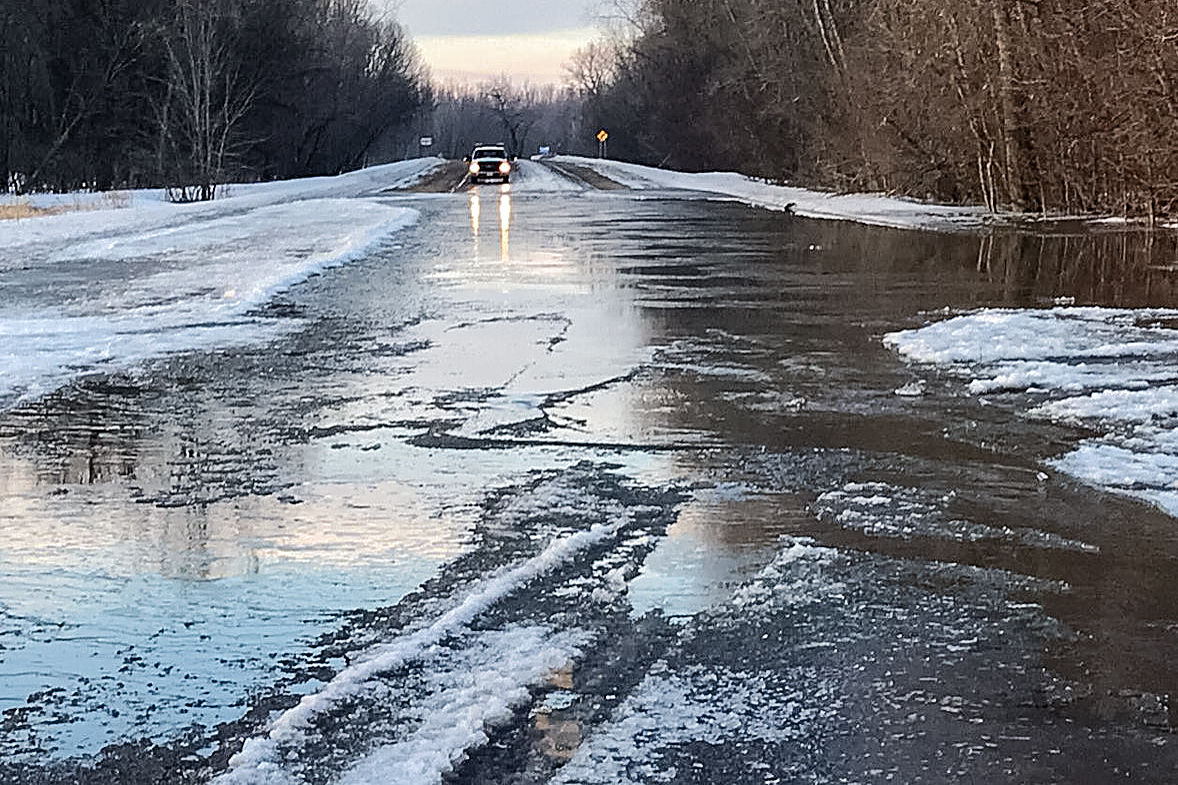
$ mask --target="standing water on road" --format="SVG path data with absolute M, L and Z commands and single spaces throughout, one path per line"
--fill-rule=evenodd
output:
M 1170 696 L 1178 682 L 1178 542 L 1164 456 L 1175 454 L 1168 405 L 1178 299 L 1172 240 L 1053 229 L 960 236 L 811 221 L 682 190 L 594 190 L 568 172 L 525 161 L 509 186 L 386 192 L 330 201 L 367 235 L 324 226 L 312 250 L 240 215 L 223 243 L 131 235 L 0 249 L 0 333 L 43 313 L 99 319 L 116 337 L 100 363 L 81 338 L 64 338 L 42 365 L 6 365 L 0 453 L 0 782 L 438 783 L 811 782 L 1173 782 L 1178 769 Z M 290 270 L 247 303 L 213 310 L 244 247 L 246 258 L 282 257 Z M 209 258 L 206 292 L 161 286 Z

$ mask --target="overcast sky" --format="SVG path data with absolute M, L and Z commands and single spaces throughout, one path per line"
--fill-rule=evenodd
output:
M 386 0 L 396 11 L 398 18 L 413 34 L 423 36 L 454 35 L 501 35 L 534 33 L 590 27 L 594 22 L 591 10 L 599 5 L 595 0 L 453 0 Z
M 518 81 L 559 82 L 563 79 L 563 66 L 574 50 L 591 40 L 596 35 L 594 10 L 602 6 L 600 0 L 412 0 L 375 0 L 390 8 L 414 38 L 437 79 L 475 82 L 505 74 Z

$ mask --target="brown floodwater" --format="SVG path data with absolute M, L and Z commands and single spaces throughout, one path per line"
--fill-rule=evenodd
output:
M 526 166 L 512 186 L 386 197 L 422 212 L 418 224 L 369 256 L 296 285 L 258 315 L 270 327 L 257 342 L 159 359 L 134 372 L 91 376 L 0 415 L 0 755 L 60 778 L 56 764 L 138 738 L 166 771 L 217 770 L 258 726 L 235 722 L 260 705 L 255 696 L 315 691 L 369 643 L 398 641 L 487 576 L 534 557 L 537 545 L 598 522 L 665 512 L 591 563 L 574 562 L 521 587 L 482 623 L 453 632 L 440 663 L 385 679 L 383 711 L 432 718 L 447 675 L 495 661 L 493 632 L 546 624 L 596 640 L 533 691 L 516 729 L 454 769 L 457 782 L 562 780 L 598 745 L 651 716 L 655 771 L 704 772 L 678 781 L 762 782 L 755 767 L 794 781 L 1106 782 L 1115 775 L 1171 783 L 1177 761 L 1170 696 L 1178 691 L 1178 534 L 1173 518 L 1146 504 L 1102 492 L 1043 467 L 1090 435 L 1082 428 L 1026 419 L 1019 394 L 979 402 L 955 375 L 907 365 L 881 342 L 885 334 L 979 307 L 1178 307 L 1178 238 L 1059 224 L 973 235 L 903 231 L 804 219 L 680 193 L 548 189 Z M 408 728 L 404 717 L 351 725 L 342 710 L 303 743 L 305 782 L 323 782 Z M 697 725 L 742 742 L 707 748 L 650 696 L 673 688 L 716 709 Z M 761 727 L 724 697 L 770 673 L 794 686 L 766 688 L 745 702 L 776 729 L 745 737 L 724 722 Z M 0 275 L 0 304 L 40 302 L 38 288 L 13 266 Z M 106 781 L 136 781 L 130 753 L 115 753 Z M 822 557 L 787 556 L 803 541 Z M 607 755 L 589 769 L 608 782 Z M 25 775 L 0 766 L 2 783 Z

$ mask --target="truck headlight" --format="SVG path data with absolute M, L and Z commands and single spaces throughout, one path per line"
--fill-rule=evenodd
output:
M 510 173 L 511 169 L 511 165 L 508 161 L 504 161 L 499 165 L 498 169 L 500 173 L 505 175 Z
M 468 168 L 470 174 L 477 174 L 480 169 L 478 162 L 472 162 Z

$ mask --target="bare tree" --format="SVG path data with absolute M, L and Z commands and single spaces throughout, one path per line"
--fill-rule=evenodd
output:
M 176 199 L 208 199 L 226 177 L 266 178 L 333 173 L 362 164 L 373 155 L 390 155 L 387 139 L 416 112 L 426 95 L 425 78 L 410 41 L 394 23 L 376 21 L 365 0 L 6 0 L 0 4 L 0 190 L 60 189 L 171 185 Z
M 537 102 L 532 89 L 528 86 L 516 87 L 505 77 L 485 87 L 485 95 L 490 102 L 492 112 L 499 121 L 506 137 L 505 141 L 510 153 L 517 154 L 523 151 L 530 131 L 536 120 L 535 106 Z
M 229 23 L 234 11 L 232 0 L 175 0 L 174 14 L 161 33 L 168 66 L 163 100 L 158 107 L 161 169 L 173 172 L 167 184 L 171 198 L 178 201 L 211 200 L 214 196 L 217 185 L 223 181 L 227 162 L 234 150 L 238 128 L 254 103 L 257 88 L 244 80 L 231 48 Z
M 590 100 L 599 98 L 617 77 L 618 54 L 615 48 L 605 41 L 592 41 L 575 52 L 565 67 L 567 83 L 581 95 Z
M 29 182 L 40 182 L 43 173 L 54 164 L 79 127 L 91 118 L 103 97 L 119 80 L 123 73 L 133 65 L 140 45 L 141 31 L 137 25 L 123 25 L 119 19 L 113 19 L 105 14 L 101 5 L 92 20 L 96 26 L 92 33 L 92 45 L 87 47 L 84 55 L 75 58 L 61 101 L 57 102 L 52 118 L 52 135 L 50 143 L 29 175 Z
M 1178 121 L 1178 12 L 1169 0 L 950 0 L 639 0 L 637 33 L 614 50 L 608 67 L 597 62 L 601 49 L 582 50 L 569 64 L 570 80 L 582 93 L 585 123 L 611 127 L 611 150 L 624 157 L 682 168 L 731 167 L 753 174 L 843 189 L 880 189 L 955 201 L 980 201 L 993 208 L 1103 210 L 1156 217 L 1178 211 L 1178 145 L 1170 131 Z

